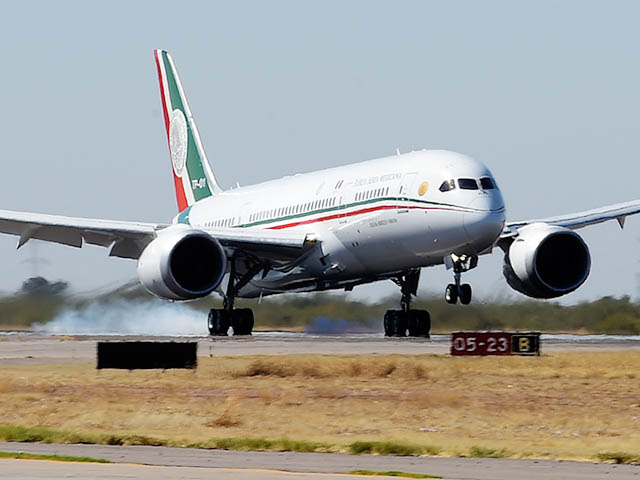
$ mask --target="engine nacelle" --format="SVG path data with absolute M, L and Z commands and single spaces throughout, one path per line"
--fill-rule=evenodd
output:
M 535 223 L 519 229 L 519 235 L 510 246 L 504 260 L 503 273 L 509 285 L 516 290 L 530 297 L 544 299 L 555 298 L 573 292 L 585 282 L 590 272 L 591 260 L 589 250 L 586 244 L 578 234 L 573 231 L 563 227 L 553 226 L 543 223 Z
M 157 238 L 152 241 L 144 250 L 138 261 L 138 275 L 141 282 L 150 293 L 163 298 L 175 300 L 189 300 L 205 296 L 211 293 L 221 282 L 225 273 L 227 260 L 225 252 L 217 240 L 204 232 L 185 225 L 173 225 L 160 232 Z

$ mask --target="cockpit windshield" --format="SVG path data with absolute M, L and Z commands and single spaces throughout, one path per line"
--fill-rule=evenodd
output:
M 448 180 L 445 180 L 438 189 L 442 192 L 445 192 L 456 189 L 455 181 L 452 179 Z
M 469 178 L 450 179 L 443 181 L 439 188 L 440 192 L 447 192 L 459 188 L 463 190 L 492 190 L 498 188 L 494 180 L 490 177 L 483 177 L 479 179 Z
M 488 177 L 484 177 L 480 179 L 480 183 L 482 187 L 484 190 L 488 190 L 495 189 L 496 185 L 492 178 Z
M 460 189 L 471 190 L 477 190 L 479 189 L 477 181 L 475 179 L 467 178 L 460 178 L 462 179 L 458 179 L 458 185 Z

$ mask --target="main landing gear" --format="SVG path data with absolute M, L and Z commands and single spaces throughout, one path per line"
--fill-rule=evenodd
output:
M 461 274 L 476 267 L 478 262 L 478 256 L 473 256 L 469 257 L 465 255 L 459 257 L 453 254 L 451 256 L 451 265 L 454 271 L 454 284 L 448 284 L 445 291 L 445 300 L 450 304 L 457 304 L 458 298 L 463 305 L 467 305 L 471 302 L 472 296 L 472 287 L 468 284 L 461 284 Z
M 392 337 L 406 337 L 404 336 L 429 338 L 431 322 L 429 312 L 425 310 L 410 309 L 411 299 L 417 292 L 420 270 L 415 270 L 393 279 L 394 282 L 401 287 L 402 298 L 401 299 L 401 310 L 389 310 L 385 313 L 384 320 L 384 328 L 385 336 Z
M 250 268 L 242 275 L 237 274 L 235 266 L 235 258 L 231 262 L 231 270 L 229 274 L 229 280 L 224 298 L 222 309 L 210 309 L 208 316 L 208 326 L 209 334 L 213 336 L 227 336 L 229 327 L 233 328 L 234 335 L 251 335 L 254 324 L 254 317 L 253 312 L 250 308 L 234 309 L 234 300 L 240 290 L 264 267 L 258 264 Z

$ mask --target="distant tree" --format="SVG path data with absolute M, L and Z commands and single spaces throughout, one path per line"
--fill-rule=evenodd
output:
M 30 296 L 38 296 L 59 295 L 68 289 L 68 283 L 63 281 L 50 282 L 43 277 L 39 276 L 30 278 L 23 282 L 19 294 Z

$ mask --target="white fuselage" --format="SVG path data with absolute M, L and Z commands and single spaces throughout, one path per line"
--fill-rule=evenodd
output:
M 505 219 L 505 209 L 502 197 L 488 168 L 472 158 L 450 151 L 430 150 L 387 157 L 330 169 L 291 176 L 255 185 L 229 190 L 200 201 L 174 218 L 174 223 L 186 223 L 203 230 L 219 228 L 282 229 L 302 230 L 320 240 L 319 247 L 294 268 L 284 272 L 274 271 L 256 276 L 241 292 L 239 296 L 252 297 L 287 291 L 307 291 L 342 288 L 392 277 L 410 269 L 442 264 L 444 258 L 450 255 L 476 255 L 491 248 L 502 231 Z M 454 181 L 451 189 L 439 188 L 448 180 Z M 476 189 L 469 180 L 476 180 Z

